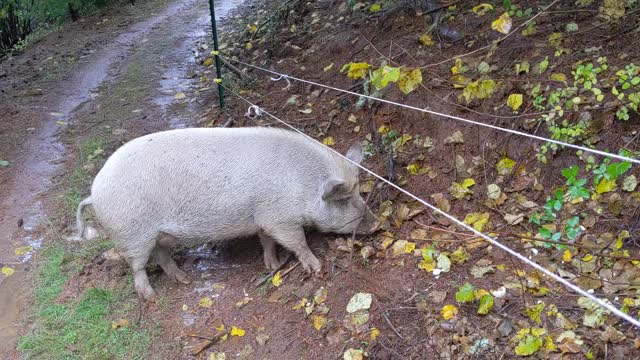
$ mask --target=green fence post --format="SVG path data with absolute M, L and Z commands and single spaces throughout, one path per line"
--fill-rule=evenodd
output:
M 214 49 L 213 54 L 214 54 L 217 77 L 214 81 L 218 83 L 218 90 L 220 107 L 223 108 L 224 106 L 224 89 L 222 85 L 221 67 L 219 53 L 217 31 L 215 13 L 214 0 L 209 0 L 210 12 L 212 31 L 213 38 L 214 44 Z

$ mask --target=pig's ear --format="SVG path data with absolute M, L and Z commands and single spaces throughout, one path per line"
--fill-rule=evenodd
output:
M 361 163 L 363 159 L 363 155 L 361 143 L 360 142 L 356 142 L 346 153 L 346 157 L 357 164 Z
M 326 201 L 333 201 L 348 198 L 352 195 L 351 194 L 350 189 L 346 186 L 346 182 L 342 179 L 330 178 L 323 183 L 322 190 L 322 199 Z

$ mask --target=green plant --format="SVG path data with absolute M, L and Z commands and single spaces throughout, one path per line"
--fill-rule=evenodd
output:
M 573 165 L 572 167 L 563 169 L 562 171 L 562 175 L 566 180 L 566 184 L 568 188 L 566 193 L 571 199 L 584 198 L 589 198 L 590 194 L 589 190 L 584 187 L 587 181 L 586 179 L 578 179 L 579 169 L 577 165 Z
M 610 159 L 604 159 L 602 164 L 598 167 L 593 170 L 593 174 L 595 175 L 594 180 L 593 179 L 594 184 L 598 184 L 603 178 L 609 181 L 615 181 L 627 171 L 631 168 L 631 162 L 621 162 L 609 163 Z

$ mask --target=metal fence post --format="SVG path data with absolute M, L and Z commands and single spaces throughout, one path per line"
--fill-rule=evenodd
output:
M 215 9 L 214 0 L 209 0 L 210 13 L 214 48 L 213 55 L 214 53 L 215 62 L 217 77 L 214 81 L 218 84 L 218 91 L 220 107 L 223 108 L 224 106 L 224 89 L 221 83 L 222 82 L 221 69 L 221 62 L 219 57 L 219 53 L 217 31 L 215 13 Z

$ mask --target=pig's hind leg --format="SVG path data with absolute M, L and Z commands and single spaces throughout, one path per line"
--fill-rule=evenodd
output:
M 154 258 L 158 264 L 170 278 L 183 284 L 190 284 L 192 280 L 184 271 L 179 268 L 171 256 L 171 246 L 175 241 L 175 237 L 169 234 L 161 232 L 156 242 L 156 246 L 153 252 Z

